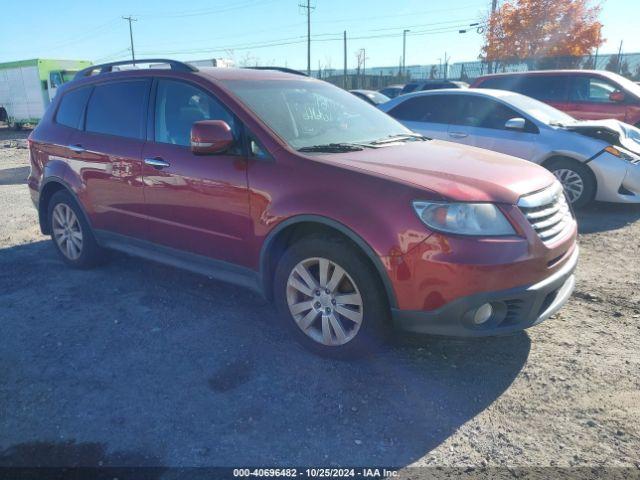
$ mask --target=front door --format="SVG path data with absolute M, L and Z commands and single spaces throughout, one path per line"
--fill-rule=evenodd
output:
M 529 160 L 532 158 L 538 137 L 538 129 L 529 119 L 525 119 L 525 130 L 513 130 L 505 128 L 506 122 L 513 118 L 525 118 L 521 114 L 500 102 L 493 99 L 474 95 L 455 95 L 458 102 L 451 111 L 449 134 L 450 140 L 455 142 L 478 147 Z
M 233 115 L 212 95 L 196 85 L 178 80 L 158 79 L 153 110 L 153 136 L 143 149 L 146 212 L 150 222 L 149 239 L 155 243 L 212 258 L 239 264 L 246 264 L 245 242 L 250 228 L 247 180 L 247 160 L 238 146 L 223 154 L 207 155 L 194 155 L 190 149 L 190 130 L 194 122 L 201 120 L 225 120 L 237 134 L 240 125 Z

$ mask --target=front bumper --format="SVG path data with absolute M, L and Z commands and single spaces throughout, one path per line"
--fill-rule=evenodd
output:
M 469 337 L 499 335 L 528 328 L 543 321 L 558 311 L 566 302 L 571 295 L 575 285 L 574 271 L 578 260 L 579 250 L 576 246 L 569 260 L 554 274 L 536 284 L 499 291 L 481 293 L 457 299 L 433 311 L 419 311 L 392 309 L 392 317 L 397 328 L 409 332 L 442 335 Z M 485 303 L 490 303 L 494 310 L 493 315 L 484 324 L 476 325 L 473 321 L 473 312 Z
M 596 178 L 597 190 L 595 199 L 599 201 L 622 203 L 640 203 L 640 164 L 633 164 L 625 160 L 619 158 L 607 152 L 603 152 L 602 154 L 592 160 L 587 164 L 593 172 Z

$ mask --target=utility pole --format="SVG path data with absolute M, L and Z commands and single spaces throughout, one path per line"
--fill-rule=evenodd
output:
M 402 70 L 403 76 L 406 76 L 406 34 L 411 31 L 407 29 L 403 29 L 403 44 L 402 65 Z
M 299 7 L 307 10 L 306 15 L 307 13 L 307 71 L 307 75 L 311 76 L 310 75 L 311 61 L 311 12 L 315 7 L 311 7 L 310 0 L 306 0 L 306 4 L 299 4 Z
M 131 52 L 133 64 L 135 65 L 135 58 L 134 45 L 132 31 L 132 21 L 138 21 L 130 15 L 127 17 L 122 17 L 122 19 L 127 20 L 129 21 L 130 38 Z
M 344 55 L 344 69 L 343 73 L 344 77 L 344 88 L 347 89 L 347 84 L 348 80 L 347 73 L 347 33 L 346 29 L 343 33 Z

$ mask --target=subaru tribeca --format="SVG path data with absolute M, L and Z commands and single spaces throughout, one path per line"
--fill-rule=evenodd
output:
M 364 353 L 380 345 L 393 326 L 413 332 L 461 336 L 502 334 L 530 327 L 549 317 L 565 303 L 573 289 L 578 252 L 575 221 L 558 181 L 543 167 L 502 154 L 422 137 L 349 93 L 324 82 L 276 70 L 199 68 L 175 61 L 163 61 L 169 68 L 117 70 L 119 63 L 88 67 L 62 88 L 28 141 L 32 166 L 28 183 L 43 234 L 49 234 L 64 263 L 82 269 L 98 264 L 109 248 L 249 287 L 274 301 L 286 326 L 303 345 L 320 354 L 345 358 Z

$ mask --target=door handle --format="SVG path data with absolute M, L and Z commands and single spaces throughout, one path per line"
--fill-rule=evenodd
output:
M 69 145 L 66 147 L 75 153 L 82 153 L 86 151 L 86 150 L 82 145 L 78 144 L 73 144 L 75 145 Z
M 145 158 L 144 161 L 145 164 L 153 167 L 158 170 L 165 168 L 170 166 L 170 163 L 160 158 L 156 157 L 157 158 Z
M 468 134 L 461 132 L 449 132 L 449 136 L 453 138 L 465 138 L 469 135 Z

